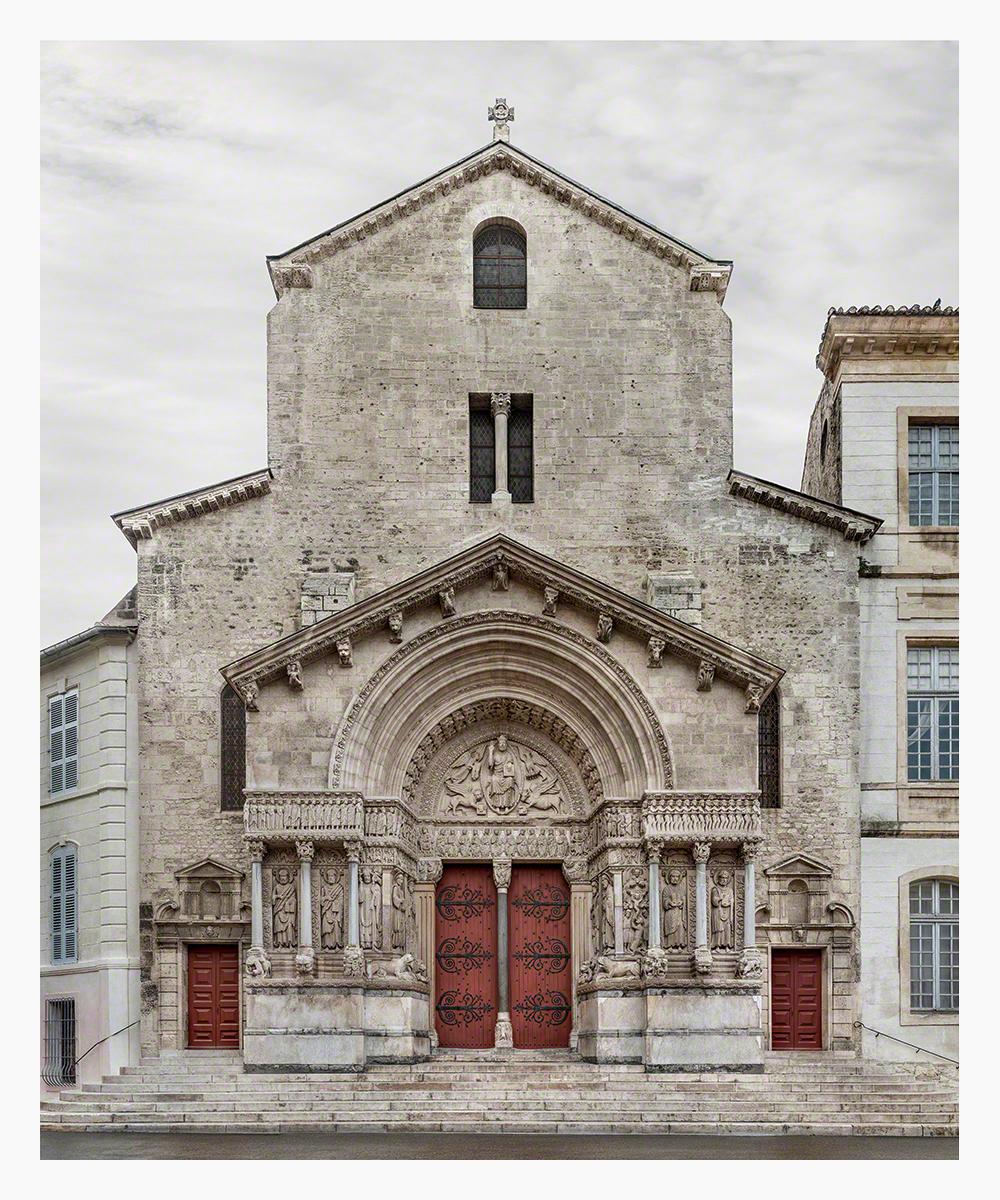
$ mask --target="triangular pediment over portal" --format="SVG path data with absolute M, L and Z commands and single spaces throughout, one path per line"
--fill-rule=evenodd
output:
M 831 867 L 817 859 L 800 853 L 784 859 L 766 868 L 764 872 L 766 876 L 793 876 L 797 877 L 808 876 L 832 876 L 832 871 Z
M 514 582 L 536 593 L 538 615 L 557 622 L 568 607 L 584 614 L 591 625 L 593 642 L 606 646 L 624 634 L 644 641 L 651 666 L 667 655 L 690 660 L 700 684 L 718 676 L 746 689 L 747 712 L 755 712 L 784 671 L 762 658 L 673 617 L 589 575 L 500 532 L 368 598 L 226 665 L 221 673 L 254 709 L 260 685 L 284 676 L 294 685 L 300 683 L 303 665 L 323 656 L 334 656 L 344 668 L 352 666 L 355 645 L 371 635 L 388 636 L 389 642 L 406 642 L 408 613 L 432 605 L 443 622 L 463 615 L 463 593 L 477 587 L 490 586 L 493 608 L 504 608 L 503 596 Z

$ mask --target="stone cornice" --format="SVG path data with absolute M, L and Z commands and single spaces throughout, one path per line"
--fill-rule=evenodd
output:
M 159 527 L 217 511 L 269 493 L 273 475 L 269 468 L 261 470 L 136 508 L 112 514 L 112 518 L 134 547 L 140 539 L 150 538 Z
M 744 473 L 731 470 L 728 477 L 729 490 L 732 494 L 811 522 L 837 530 L 847 540 L 862 543 L 870 539 L 882 524 L 882 520 Z
M 256 686 L 262 681 L 286 674 L 288 663 L 308 661 L 335 651 L 338 642 L 385 629 L 388 637 L 390 616 L 437 600 L 439 594 L 491 575 L 498 563 L 502 562 L 511 577 L 538 588 L 541 609 L 546 589 L 558 591 L 558 602 L 612 618 L 614 628 L 644 639 L 661 638 L 670 652 L 690 659 L 695 667 L 691 686 L 695 686 L 698 663 L 707 660 L 716 666 L 717 675 L 760 688 L 762 697 L 779 680 L 784 671 L 765 660 L 666 614 L 600 581 L 528 547 L 504 534 L 495 534 L 476 545 L 311 626 L 306 627 L 221 668 L 225 679 L 245 698 L 256 700 Z M 526 614 L 514 614 L 511 619 L 528 619 Z
M 288 289 L 313 287 L 312 265 L 381 231 L 437 199 L 495 171 L 505 171 L 645 249 L 688 273 L 690 291 L 714 291 L 723 301 L 733 265 L 728 260 L 714 260 L 595 193 L 509 143 L 495 142 L 372 208 L 283 253 L 268 257 L 268 267 L 275 293 L 279 300 Z
M 959 354 L 959 312 L 958 308 L 942 307 L 939 302 L 932 306 L 916 306 L 899 308 L 879 306 L 829 310 L 815 363 L 828 379 L 833 379 L 844 358 L 859 361 L 890 358 L 909 359 L 957 359 Z

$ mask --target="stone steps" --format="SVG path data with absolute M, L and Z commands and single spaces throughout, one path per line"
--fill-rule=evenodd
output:
M 561 1051 L 500 1060 L 476 1054 L 436 1056 L 433 1062 L 400 1066 L 374 1065 L 360 1074 L 292 1074 L 244 1073 L 236 1052 L 218 1054 L 178 1053 L 147 1061 L 101 1083 L 66 1092 L 42 1102 L 41 1128 L 90 1131 L 271 1133 L 308 1131 L 343 1132 L 596 1133 L 955 1135 L 958 1130 L 957 1075 L 867 1064 L 855 1058 L 766 1062 L 767 1073 L 646 1074 L 640 1065 L 588 1065 Z

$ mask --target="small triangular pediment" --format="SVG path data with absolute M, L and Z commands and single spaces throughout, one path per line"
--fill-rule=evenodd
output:
M 244 873 L 229 865 L 213 858 L 209 857 L 200 860 L 175 872 L 175 877 L 179 880 L 243 880 Z
M 788 857 L 769 867 L 765 868 L 764 874 L 768 876 L 832 876 L 832 868 L 819 860 L 803 854 L 799 854 Z
M 339 655 L 344 666 L 350 666 L 353 642 L 378 631 L 404 628 L 407 610 L 430 604 L 440 605 L 443 620 L 460 613 L 462 591 L 492 576 L 499 595 L 514 581 L 536 591 L 540 611 L 558 620 L 557 606 L 570 606 L 592 614 L 595 641 L 604 641 L 603 625 L 659 645 L 658 650 L 712 666 L 716 674 L 757 691 L 758 703 L 781 678 L 783 670 L 764 659 L 697 628 L 502 533 L 497 533 L 386 589 L 225 666 L 221 673 L 252 707 L 260 684 L 278 676 L 299 675 L 303 664 L 325 655 Z M 393 640 L 406 640 L 401 631 Z

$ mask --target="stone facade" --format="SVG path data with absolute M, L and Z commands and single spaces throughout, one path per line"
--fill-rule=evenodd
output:
M 958 1012 L 913 1012 L 909 992 L 909 883 L 922 879 L 958 880 L 958 780 L 914 782 L 907 778 L 906 734 L 907 646 L 958 643 L 958 527 L 911 526 L 908 513 L 908 426 L 958 421 L 958 312 L 937 307 L 831 312 L 817 358 L 825 381 L 811 421 L 803 477 L 803 489 L 883 517 L 883 525 L 862 550 L 861 607 L 861 982 L 862 1020 L 871 1028 L 951 1058 L 958 1058 Z M 864 1051 L 871 1056 L 914 1061 L 915 1051 L 898 1041 L 865 1033 Z M 828 431 L 826 457 L 822 452 L 824 426 Z
M 40 678 L 40 899 L 41 919 L 40 974 L 43 1086 L 58 1087 L 60 1071 L 103 1039 L 109 1039 L 84 1057 L 73 1073 L 77 1083 L 91 1083 L 138 1061 L 139 1029 L 131 1024 L 139 1019 L 139 898 L 137 752 L 137 717 L 135 616 L 127 601 L 88 631 L 41 651 Z M 74 692 L 79 700 L 76 786 L 52 788 L 51 776 L 49 699 Z M 75 852 L 76 945 L 68 956 L 56 952 L 53 937 L 52 857 L 65 847 Z M 61 1058 L 56 1048 L 63 1032 L 53 1027 L 52 1003 L 66 1000 L 73 1003 L 73 1027 L 64 1029 L 76 1052 Z
M 269 261 L 278 299 L 268 318 L 268 470 L 116 518 L 137 549 L 141 879 L 145 1050 L 153 1053 L 187 1045 L 185 947 L 214 936 L 243 947 L 242 1046 L 249 1066 L 361 1069 L 370 1059 L 419 1058 L 433 1052 L 433 888 L 444 860 L 560 862 L 573 893 L 574 1041 L 580 1054 L 601 1060 L 758 1069 L 769 1038 L 767 948 L 804 936 L 824 951 L 824 1047 L 855 1048 L 859 997 L 854 923 L 861 896 L 858 809 L 861 684 L 858 552 L 879 522 L 732 475 L 731 331 L 722 305 L 729 266 L 686 248 L 500 141 L 392 202 Z M 487 393 L 531 395 L 534 415 L 534 501 L 469 503 L 469 396 Z M 499 217 L 527 235 L 527 308 L 474 309 L 471 244 L 480 226 Z M 219 811 L 220 692 L 227 679 L 247 703 L 247 805 L 244 814 Z M 775 686 L 780 688 L 782 805 L 759 809 L 757 711 Z M 211 860 L 240 893 L 223 925 L 184 908 L 185 871 Z M 520 758 L 489 794 L 446 787 L 503 735 Z M 790 921 L 771 894 L 792 862 L 821 899 L 805 920 Z M 650 896 L 673 889 L 672 869 L 690 886 L 683 927 L 673 909 L 650 920 Z

